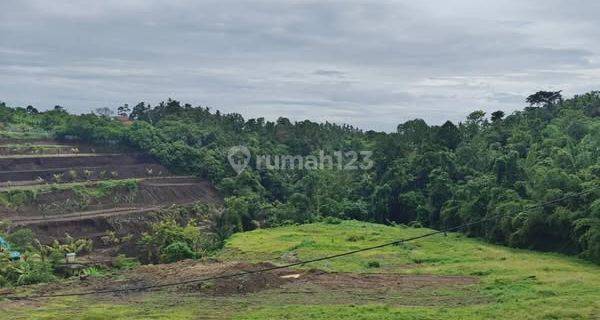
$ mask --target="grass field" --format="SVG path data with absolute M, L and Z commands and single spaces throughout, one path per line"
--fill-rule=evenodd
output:
M 447 236 L 438 235 L 397 246 L 392 246 L 304 266 L 335 272 L 403 274 L 412 275 L 458 275 L 475 277 L 478 282 L 458 289 L 423 287 L 416 287 L 409 290 L 331 290 L 306 284 L 302 290 L 310 289 L 309 293 L 295 293 L 274 289 L 243 295 L 216 297 L 170 291 L 131 294 L 123 297 L 96 297 L 64 298 L 15 304 L 0 304 L 2 319 L 217 319 L 225 318 L 244 319 L 499 319 L 600 319 L 600 266 L 562 255 L 518 250 L 489 244 L 457 234 Z M 339 224 L 319 223 L 260 230 L 233 235 L 217 258 L 227 261 L 270 261 L 281 264 L 299 259 L 307 259 L 423 234 L 432 230 L 346 221 Z

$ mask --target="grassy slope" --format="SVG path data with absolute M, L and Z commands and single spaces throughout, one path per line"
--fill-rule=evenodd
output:
M 232 317 L 238 319 L 480 319 L 500 318 L 511 319 L 591 319 L 600 317 L 600 267 L 571 257 L 512 249 L 488 244 L 456 234 L 448 234 L 422 239 L 406 245 L 389 247 L 307 266 L 333 271 L 372 272 L 393 272 L 410 274 L 470 275 L 479 276 L 482 282 L 473 288 L 489 302 L 460 306 L 439 305 L 431 306 L 405 306 L 377 304 L 373 302 L 355 303 L 334 302 L 322 303 L 309 299 L 302 303 L 291 303 L 279 296 L 265 292 L 243 296 L 201 299 L 165 293 L 146 294 L 136 303 L 116 303 L 114 299 L 83 298 L 54 300 L 41 308 L 11 308 L 2 312 L 9 318 L 61 319 L 67 317 L 74 319 L 196 319 L 208 314 L 215 318 Z M 261 230 L 238 234 L 229 240 L 225 249 L 218 257 L 228 260 L 262 261 L 269 260 L 283 264 L 282 257 L 294 251 L 301 260 L 426 233 L 430 230 L 387 226 L 349 221 L 337 225 L 321 223 Z M 367 267 L 367 261 L 378 261 L 382 266 L 377 269 Z
M 380 272 L 453 275 L 475 275 L 481 278 L 480 291 L 497 302 L 478 306 L 451 308 L 438 307 L 426 308 L 398 308 L 383 306 L 292 306 L 285 308 L 269 306 L 255 312 L 255 318 L 259 319 L 268 314 L 277 314 L 289 319 L 310 319 L 312 314 L 328 318 L 392 319 L 402 314 L 409 318 L 454 319 L 467 318 L 515 318 L 550 319 L 577 318 L 586 319 L 600 316 L 600 267 L 577 259 L 554 254 L 537 253 L 492 245 L 457 234 L 448 234 L 426 238 L 401 246 L 388 247 L 311 265 L 318 268 L 334 271 L 375 272 L 367 267 L 367 261 L 375 260 L 381 263 Z M 430 230 L 386 226 L 355 222 L 345 222 L 340 225 L 316 224 L 257 231 L 235 235 L 226 248 L 240 250 L 250 261 L 268 259 L 295 248 L 300 258 L 305 259 L 427 233 Z M 350 237 L 365 238 L 354 242 L 348 241 Z M 357 310 L 365 313 L 357 316 Z

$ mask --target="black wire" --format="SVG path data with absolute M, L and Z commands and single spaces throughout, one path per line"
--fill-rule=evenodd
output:
M 377 245 L 354 250 L 332 255 L 306 260 L 284 265 L 244 271 L 236 273 L 182 281 L 153 285 L 129 288 L 111 289 L 73 293 L 39 295 L 21 296 L 4 296 L 5 299 L 17 300 L 41 298 L 48 298 L 91 295 L 95 294 L 116 293 L 132 291 L 143 291 L 168 287 L 204 282 L 214 280 L 233 278 L 246 275 L 262 273 L 322 261 L 386 247 L 416 240 L 451 231 L 459 230 L 469 226 L 479 224 L 483 222 L 491 220 L 504 215 L 505 214 L 496 214 L 472 222 L 453 227 L 448 228 L 409 238 L 394 241 Z M 553 200 L 530 207 L 525 211 L 547 206 L 567 199 L 590 193 L 596 189 L 600 189 L 600 186 L 577 193 L 572 194 Z

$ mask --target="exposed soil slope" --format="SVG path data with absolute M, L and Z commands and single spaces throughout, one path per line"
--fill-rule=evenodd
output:
M 175 204 L 190 204 L 198 201 L 206 203 L 220 203 L 221 199 L 212 185 L 206 180 L 188 176 L 172 176 L 169 171 L 148 155 L 136 153 L 99 153 L 95 147 L 78 144 L 62 144 L 51 141 L 37 141 L 20 145 L 10 141 L 0 146 L 0 219 L 11 222 L 12 228 L 24 226 L 33 230 L 42 241 L 50 241 L 67 233 L 75 237 L 96 238 L 110 230 L 139 233 L 138 227 L 156 219 L 155 211 Z

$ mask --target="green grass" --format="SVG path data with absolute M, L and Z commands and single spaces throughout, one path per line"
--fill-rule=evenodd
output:
M 414 314 L 415 318 L 449 319 L 476 318 L 588 319 L 594 316 L 600 317 L 600 267 L 582 260 L 551 253 L 540 253 L 503 247 L 489 244 L 454 233 L 447 236 L 439 235 L 398 246 L 393 246 L 313 264 L 309 266 L 332 271 L 361 272 L 373 272 L 366 262 L 377 261 L 382 265 L 377 272 L 391 272 L 411 274 L 466 275 L 478 276 L 481 280 L 478 290 L 496 302 L 482 306 L 453 308 L 426 308 L 422 310 L 411 308 L 393 308 L 373 307 L 374 316 L 356 317 L 360 319 L 392 319 L 394 314 L 403 315 Z M 227 243 L 224 255 L 229 258 L 242 255 L 242 260 L 259 261 L 267 259 L 282 264 L 281 258 L 286 252 L 295 251 L 300 259 L 308 259 L 423 234 L 432 230 L 387 226 L 349 221 L 338 225 L 322 223 L 280 228 L 237 234 Z M 357 310 L 346 306 L 301 306 L 303 316 L 280 316 L 284 318 L 296 319 L 311 318 L 309 314 L 314 313 L 326 318 L 337 318 L 336 313 L 341 313 L 339 319 L 351 317 Z M 275 307 L 265 309 L 248 318 L 258 318 L 263 314 L 277 311 Z M 390 309 L 391 315 L 384 316 L 384 309 Z
M 34 140 L 47 139 L 51 137 L 51 134 L 45 131 L 30 129 L 32 130 L 22 131 L 0 130 L 0 139 L 23 140 Z
M 78 153 L 74 154 L 66 153 L 53 153 L 49 154 L 20 154 L 4 155 L 0 156 L 1 159 L 11 159 L 34 158 L 59 158 L 80 157 L 97 157 L 109 155 L 114 155 L 119 153 L 104 154 L 94 153 Z
M 28 308 L 27 312 L 11 308 L 0 312 L 0 319 L 11 319 L 15 320 L 20 319 L 58 320 L 67 319 L 95 320 L 136 319 L 175 319 L 173 320 L 193 319 L 193 310 L 187 307 L 176 306 L 172 306 L 167 309 L 164 305 L 167 299 L 149 298 L 145 301 L 136 301 L 134 307 L 123 304 L 117 304 L 112 301 L 96 301 L 93 303 L 75 298 L 68 298 L 58 299 L 40 307 Z
M 34 144 L 27 142 L 23 142 L 25 143 L 17 144 L 12 143 L 8 144 L 4 144 L 0 145 L 0 147 L 7 149 L 16 151 L 24 149 L 40 150 L 61 148 L 76 147 L 74 146 L 62 144 Z
M 434 303 L 429 305 L 401 303 L 405 300 L 435 298 L 445 295 L 461 297 L 463 293 L 446 290 L 422 290 L 414 292 L 418 297 L 407 296 L 389 300 L 366 300 L 351 292 L 317 292 L 311 295 L 285 295 L 269 290 L 247 295 L 213 298 L 166 292 L 148 293 L 132 299 L 87 298 L 54 300 L 40 307 L 10 307 L 0 314 L 0 318 L 15 319 L 203 319 L 209 316 L 215 319 L 228 318 L 241 319 L 490 319 L 592 319 L 600 317 L 600 266 L 575 258 L 555 254 L 513 249 L 489 244 L 457 234 L 438 235 L 408 243 L 307 265 L 305 268 L 320 268 L 328 271 L 370 273 L 377 272 L 411 274 L 466 275 L 478 277 L 481 281 L 467 289 L 484 298 L 473 303 L 456 304 Z M 431 230 L 388 226 L 350 221 L 345 221 L 338 225 L 322 223 L 259 230 L 234 235 L 216 257 L 224 260 L 285 263 L 290 254 L 304 260 L 423 234 Z M 368 267 L 372 260 L 381 264 L 378 268 Z
M 21 157 L 27 156 L 38 155 L 44 155 L 61 154 L 64 150 L 68 150 L 76 147 L 70 145 L 38 144 L 33 144 L 26 142 L 21 144 L 4 144 L 0 145 L 0 148 L 3 152 L 3 157 L 14 155 L 21 155 Z
M 138 184 L 141 179 L 130 178 L 132 179 L 109 180 L 105 180 L 96 182 L 90 185 L 77 185 L 72 188 L 76 194 L 83 197 L 96 198 L 101 198 L 106 196 L 112 193 L 116 189 L 124 188 L 132 192 L 137 190 Z

